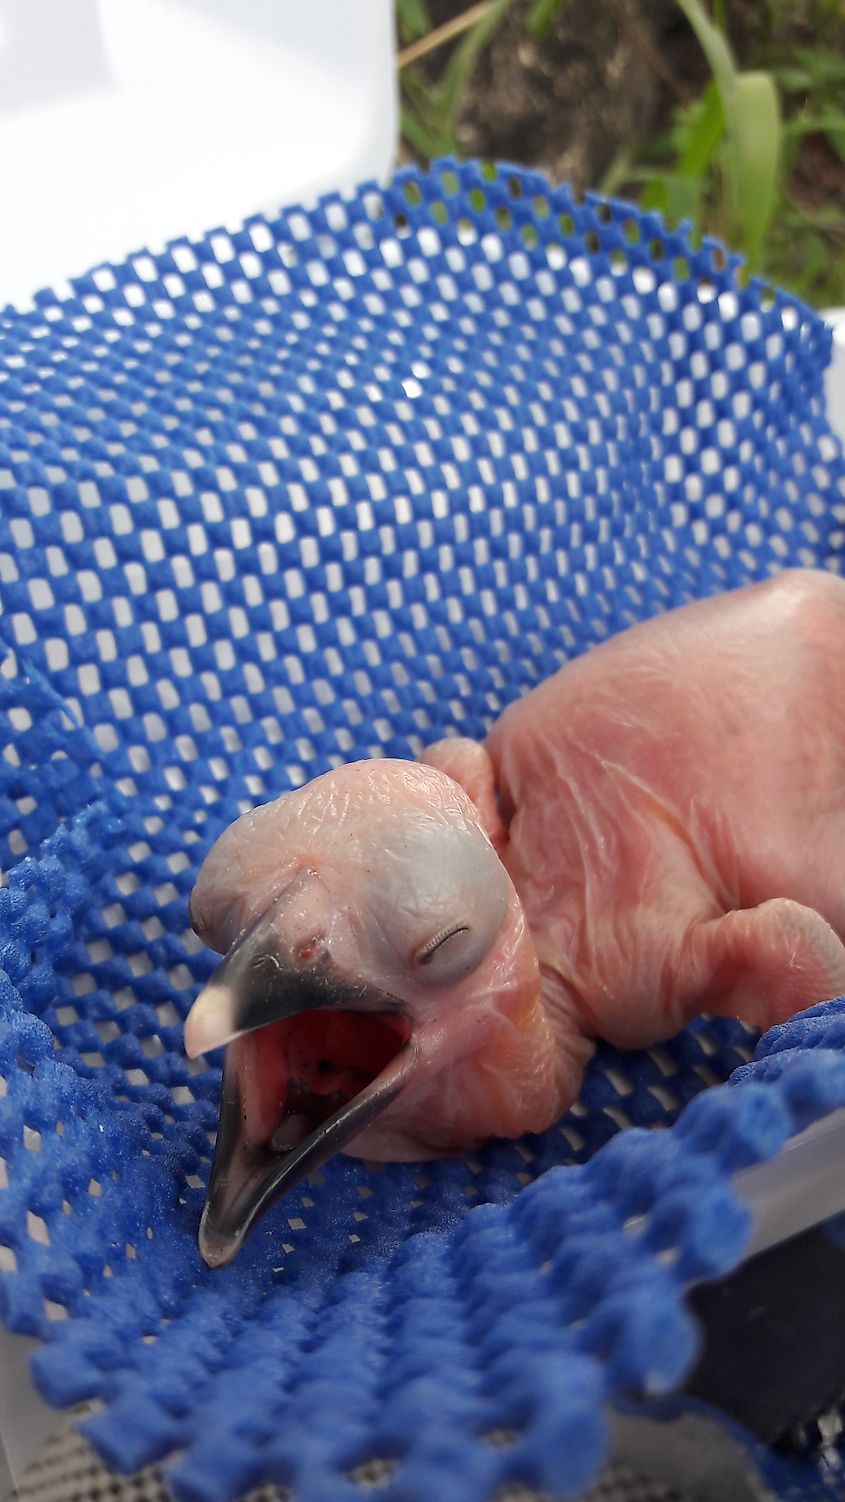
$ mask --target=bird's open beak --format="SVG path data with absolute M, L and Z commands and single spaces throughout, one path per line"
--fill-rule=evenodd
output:
M 415 1066 L 417 1048 L 401 1003 L 386 991 L 345 975 L 319 944 L 286 947 L 281 900 L 238 939 L 194 1004 L 185 1025 L 185 1048 L 190 1057 L 227 1044 L 219 1125 L 210 1183 L 199 1235 L 201 1256 L 212 1267 L 232 1260 L 253 1222 L 288 1189 L 363 1131 L 404 1089 Z

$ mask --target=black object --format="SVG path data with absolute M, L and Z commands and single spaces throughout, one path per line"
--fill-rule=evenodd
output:
M 768 1445 L 838 1403 L 845 1395 L 845 1251 L 838 1241 L 836 1222 L 813 1227 L 752 1257 L 727 1278 L 696 1288 L 689 1298 L 704 1329 L 704 1344 L 700 1360 L 684 1387 L 686 1392 L 726 1412 Z

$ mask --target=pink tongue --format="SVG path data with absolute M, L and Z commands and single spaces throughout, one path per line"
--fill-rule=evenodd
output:
M 313 1096 L 353 1098 L 388 1064 L 404 1041 L 400 1027 L 362 1016 L 317 1011 L 269 1025 L 235 1039 L 229 1046 L 235 1078 L 239 1081 L 242 1128 L 246 1140 L 253 1143 L 269 1142 L 277 1132 L 287 1104 L 289 1112 L 297 1112 L 301 1087 Z M 297 1086 L 289 1100 L 289 1085 Z
M 283 1103 L 288 1072 L 280 1035 L 272 1027 L 246 1034 L 232 1042 L 229 1046 L 241 1089 L 241 1106 L 243 1129 L 247 1140 L 254 1142 L 268 1141 L 278 1125 L 281 1104 Z

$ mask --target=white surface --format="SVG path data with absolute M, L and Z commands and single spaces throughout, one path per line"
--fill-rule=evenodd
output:
M 35 1342 L 0 1330 L 0 1499 L 5 1499 L 13 1487 L 19 1484 L 32 1459 L 57 1425 L 58 1415 L 35 1393 L 29 1374 L 29 1359 L 36 1346 Z
M 395 158 L 397 124 L 392 0 L 0 0 L 0 305 L 25 302 L 38 289 L 177 236 L 238 225 L 246 215 L 308 198 L 322 191 L 386 176 Z
M 833 327 L 833 357 L 832 362 L 826 373 L 826 390 L 828 407 L 831 424 L 841 438 L 845 443 L 845 308 L 828 309 L 822 314 Z
M 803 1132 L 791 1138 L 777 1156 L 737 1175 L 734 1185 L 753 1213 L 754 1229 L 747 1255 L 752 1255 L 845 1211 L 845 1110 L 837 1110 L 814 1123 Z

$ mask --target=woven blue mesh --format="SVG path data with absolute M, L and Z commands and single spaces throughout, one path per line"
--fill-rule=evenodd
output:
M 125 1470 L 179 1451 L 168 1475 L 178 1498 L 217 1502 L 266 1479 L 293 1484 L 298 1502 L 359 1496 L 351 1471 L 373 1456 L 396 1460 L 387 1502 L 482 1502 L 511 1478 L 569 1491 L 588 1481 L 606 1453 L 602 1404 L 632 1383 L 663 1391 L 681 1380 L 695 1349 L 682 1295 L 692 1279 L 733 1265 L 746 1229 L 727 1184 L 730 1170 L 774 1151 L 794 1125 L 845 1099 L 845 1029 L 829 1010 L 781 1032 L 733 1089 L 714 1089 L 749 1059 L 754 1042 L 739 1024 L 700 1022 L 652 1054 L 599 1053 L 576 1108 L 554 1130 L 462 1160 L 371 1168 L 339 1157 L 270 1213 L 233 1267 L 212 1274 L 199 1262 L 196 1235 L 216 1118 L 219 1070 L 182 1057 L 179 1026 L 211 963 L 187 928 L 186 901 L 203 854 L 242 809 L 356 755 L 415 754 L 426 740 L 455 729 L 479 736 L 508 701 L 611 632 L 657 611 L 799 562 L 838 569 L 845 531 L 845 461 L 824 417 L 822 378 L 831 338 L 807 308 L 738 280 L 736 263 L 620 203 L 575 199 L 527 171 L 447 164 L 393 183 L 100 269 L 2 321 L 0 452 L 1 712 L 0 825 L 8 873 L 0 904 L 0 1313 L 9 1328 L 41 1337 L 35 1379 L 50 1402 L 104 1401 L 87 1431 L 104 1457 Z M 639 1237 L 622 1230 L 632 1216 L 646 1217 Z

